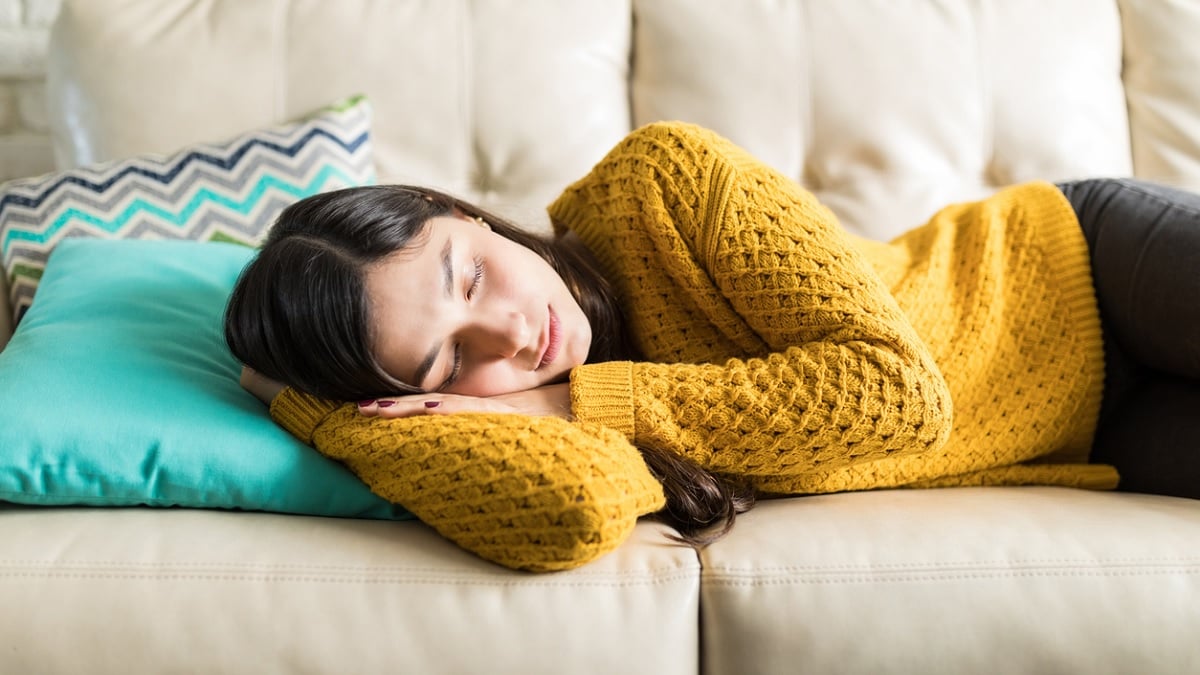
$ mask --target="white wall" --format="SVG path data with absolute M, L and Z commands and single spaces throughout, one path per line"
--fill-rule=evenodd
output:
M 48 131 L 44 83 L 46 47 L 50 25 L 59 10 L 60 0 L 0 0 L 0 182 L 14 178 L 37 175 L 53 170 L 53 156 Z

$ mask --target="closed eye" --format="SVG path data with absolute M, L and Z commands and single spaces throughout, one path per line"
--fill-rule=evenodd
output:
M 466 294 L 467 299 L 470 300 L 476 295 L 484 277 L 484 270 L 483 259 L 480 257 L 474 257 L 474 273 L 472 282 Z
M 470 285 L 466 293 L 466 297 L 468 301 L 474 298 L 477 294 L 484 278 L 484 266 L 482 257 L 476 256 L 473 260 L 473 277 Z M 452 369 L 450 374 L 444 382 L 438 387 L 437 391 L 444 391 L 452 385 L 460 375 L 462 367 L 462 361 L 461 344 L 455 344 Z
M 462 366 L 461 345 L 456 343 L 454 350 L 453 363 L 451 372 L 447 379 L 435 390 L 439 392 L 444 391 L 454 384 L 460 374 Z

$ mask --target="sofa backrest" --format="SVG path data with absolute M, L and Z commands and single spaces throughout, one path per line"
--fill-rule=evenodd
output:
M 59 162 L 74 165 L 229 135 L 306 112 L 348 94 L 365 93 L 374 101 L 379 179 L 434 184 L 482 201 L 539 211 L 567 182 L 579 176 L 630 128 L 659 119 L 683 119 L 714 127 L 816 192 L 856 231 L 884 239 L 920 222 L 937 206 L 1019 180 L 1133 173 L 1200 188 L 1200 9 L 1200 3 L 1167 3 L 1160 0 L 947 0 L 899 3 L 888 0 L 580 0 L 371 1 L 173 2 L 161 0 L 67 0 L 52 38 L 49 84 Z
M 657 119 L 683 119 L 715 128 L 812 190 L 855 232 L 884 240 L 922 221 L 937 207 L 1023 180 L 1133 174 L 1200 189 L 1200 7 L 1200 3 L 1153 0 L 836 0 L 389 0 L 263 0 L 65 0 L 51 37 L 47 87 L 57 161 L 65 167 L 218 139 L 297 116 L 349 94 L 366 93 L 375 105 L 374 140 L 379 181 L 433 184 L 507 213 L 536 229 L 546 227 L 543 207 L 631 128 Z

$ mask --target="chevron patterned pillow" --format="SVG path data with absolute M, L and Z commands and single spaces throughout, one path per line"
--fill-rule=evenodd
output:
M 15 321 L 19 321 L 31 304 L 49 254 L 63 238 L 80 237 L 222 241 L 257 246 L 283 207 L 310 194 L 375 182 L 369 135 L 371 112 L 369 101 L 360 95 L 340 102 L 298 122 L 242 135 L 228 142 L 192 145 L 169 156 L 142 156 L 0 184 L 0 249 Z

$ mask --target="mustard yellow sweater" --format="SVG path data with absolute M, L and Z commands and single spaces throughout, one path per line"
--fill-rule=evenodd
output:
M 684 124 L 662 122 L 634 131 L 549 208 L 557 229 L 575 231 L 593 251 L 618 289 L 646 361 L 584 365 L 571 372 L 573 424 L 552 418 L 476 414 L 389 420 L 362 417 L 356 410 L 287 390 L 272 403 L 272 415 L 294 434 L 347 465 L 379 494 L 398 503 L 465 548 L 509 567 L 546 571 L 577 566 L 617 546 L 640 516 L 662 507 L 662 492 L 635 447 L 657 446 L 688 457 L 714 472 L 742 476 L 766 494 L 796 494 L 907 486 L 1042 484 L 1111 488 L 1117 480 L 1112 468 L 1084 463 L 1099 407 L 1103 369 L 1099 324 L 1084 240 L 1069 205 L 1054 186 L 1040 183 L 1009 188 L 982 202 L 950 206 L 917 230 L 886 244 L 849 236 L 813 196 L 714 133 Z

